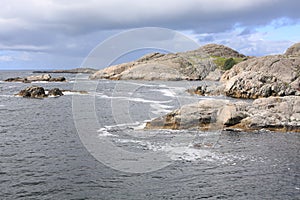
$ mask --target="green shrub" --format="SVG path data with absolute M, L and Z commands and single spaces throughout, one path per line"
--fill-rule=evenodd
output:
M 225 70 L 228 70 L 232 68 L 236 63 L 236 61 L 232 58 L 228 58 L 230 59 L 226 59 L 222 68 Z

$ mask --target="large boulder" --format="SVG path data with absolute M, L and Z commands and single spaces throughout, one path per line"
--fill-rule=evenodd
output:
M 112 66 L 98 71 L 89 77 L 92 79 L 104 79 L 121 80 L 119 79 L 127 80 L 131 79 L 132 80 L 203 80 L 210 72 L 214 71 L 218 66 L 215 62 L 216 56 L 222 56 L 222 58 L 233 57 L 237 57 L 241 58 L 245 56 L 225 46 L 213 44 L 214 45 L 206 45 L 195 50 L 179 53 L 171 53 L 167 54 L 155 53 L 148 54 L 135 61 Z
M 251 130 L 255 130 L 266 129 L 278 131 L 293 131 L 300 132 L 300 97 L 296 96 L 288 96 L 286 97 L 271 97 L 258 99 L 252 102 L 232 102 L 228 100 L 214 100 L 216 99 L 203 100 L 197 103 L 183 106 L 180 108 L 164 116 L 155 119 L 147 123 L 145 129 L 187 129 L 194 128 L 202 130 L 224 130 L 228 129 Z
M 33 82 L 34 81 L 49 81 L 51 79 L 51 75 L 49 74 L 40 74 L 42 75 L 38 75 L 30 76 L 26 77 L 27 81 Z
M 242 110 L 245 110 L 245 103 L 232 104 L 229 100 L 213 100 L 203 100 L 193 104 L 185 105 L 178 109 L 164 116 L 157 118 L 146 124 L 146 129 L 181 129 L 198 128 L 202 130 L 213 129 L 222 129 L 225 124 L 229 124 L 238 123 L 237 120 L 241 120 L 247 116 Z M 239 108 L 242 107 L 243 109 Z
M 244 61 L 236 65 L 230 70 L 225 72 L 221 78 L 221 81 L 224 82 L 225 86 L 224 92 L 227 96 L 239 98 L 255 98 L 275 96 L 300 95 L 299 85 L 300 65 L 300 58 L 289 58 L 285 56 L 279 55 L 275 55 L 273 56 L 266 56 L 258 58 L 254 58 L 249 60 Z

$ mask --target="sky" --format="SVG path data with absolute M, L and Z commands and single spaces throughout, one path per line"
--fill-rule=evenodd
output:
M 115 35 L 135 28 L 152 27 L 160 27 L 177 31 L 191 38 L 201 45 L 212 43 L 222 44 L 237 50 L 245 55 L 254 56 L 260 56 L 283 53 L 291 45 L 300 41 L 300 0 L 163 0 L 61 0 L 1 0 L 0 13 L 0 69 L 10 70 L 17 69 L 66 69 L 80 67 L 85 58 L 98 44 Z

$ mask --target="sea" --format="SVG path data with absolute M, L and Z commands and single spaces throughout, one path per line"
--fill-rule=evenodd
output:
M 216 82 L 198 81 L 189 82 L 185 81 L 170 82 L 158 81 L 130 81 L 88 80 L 88 74 L 50 74 L 54 77 L 65 76 L 68 82 L 55 82 L 15 83 L 2 81 L 11 77 L 25 77 L 34 74 L 30 71 L 0 71 L 0 200 L 23 199 L 77 199 L 215 199 L 300 199 L 300 134 L 291 132 L 283 133 L 261 130 L 250 132 L 222 131 L 222 127 L 211 127 L 208 131 L 190 130 L 144 130 L 145 124 L 152 119 L 162 116 L 187 104 L 209 99 L 225 99 L 232 102 L 237 101 L 223 96 L 207 97 L 190 95 L 186 90 L 195 86 L 217 84 Z M 58 88 L 70 91 L 63 96 L 40 99 L 32 99 L 15 96 L 20 90 L 32 85 L 38 85 L 47 89 Z M 87 93 L 77 92 L 84 89 Z

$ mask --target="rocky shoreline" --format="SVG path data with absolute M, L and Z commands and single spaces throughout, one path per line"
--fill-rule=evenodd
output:
M 259 57 L 248 57 L 222 45 L 210 44 L 193 51 L 173 54 L 168 54 L 154 53 L 146 55 L 135 61 L 112 66 L 95 72 L 94 69 L 81 68 L 70 70 L 57 70 L 51 73 L 92 73 L 89 79 L 132 80 L 145 80 L 149 81 L 154 80 L 172 81 L 189 80 L 209 80 L 218 81 L 218 84 L 206 85 L 188 89 L 187 92 L 194 95 L 212 96 L 221 95 L 237 99 L 235 101 L 211 99 L 184 106 L 164 116 L 155 119 L 147 123 L 145 129 L 191 129 L 210 130 L 214 128 L 221 130 L 239 130 L 248 131 L 264 129 L 279 131 L 291 131 L 300 132 L 300 43 L 297 43 L 292 46 L 282 55 L 274 55 Z M 64 92 L 56 88 L 46 91 L 43 87 L 31 86 L 17 94 L 18 96 L 34 98 L 44 98 L 50 96 L 62 96 Z M 52 78 L 50 73 L 22 78 L 18 77 L 4 80 L 7 82 L 20 82 L 29 83 L 37 81 L 67 81 L 64 77 Z M 255 101 L 250 103 L 241 99 L 250 99 Z
M 220 77 L 216 77 L 222 84 L 218 86 L 214 85 L 210 86 L 203 85 L 196 88 L 187 89 L 187 92 L 191 94 L 209 96 L 222 95 L 239 99 L 255 99 L 251 104 L 241 100 L 234 103 L 227 100 L 204 100 L 194 104 L 186 105 L 164 116 L 155 119 L 147 123 L 145 129 L 185 129 L 194 128 L 202 130 L 210 130 L 214 128 L 221 130 L 239 130 L 248 131 L 264 129 L 283 132 L 288 131 L 300 132 L 300 42 L 288 48 L 285 54 L 281 55 L 266 56 L 258 58 L 252 58 L 239 63 L 235 65 L 229 70 L 225 72 Z
M 212 99 L 199 101 L 198 103 L 186 105 L 164 116 L 155 119 L 147 123 L 145 129 L 175 129 L 175 130 L 195 128 L 201 130 L 225 130 L 246 131 L 250 131 L 264 129 L 281 132 L 290 131 L 300 132 L 300 97 L 296 96 L 288 96 L 284 97 L 273 97 L 256 99 L 251 104 L 244 101 L 240 101 L 233 103 L 228 100 L 218 100 Z

